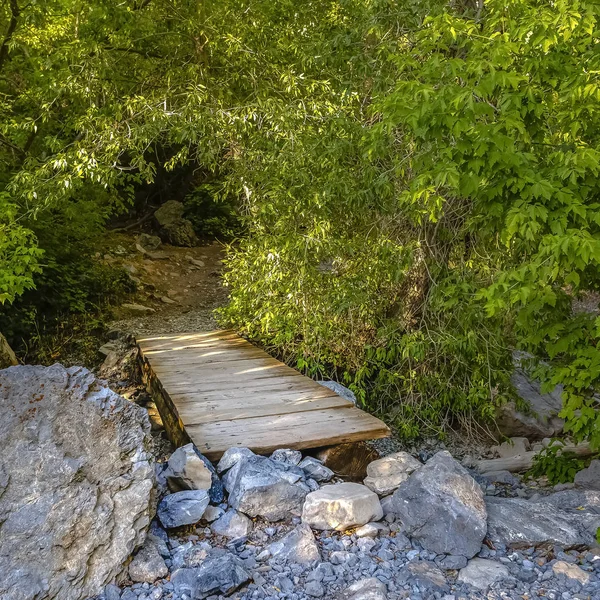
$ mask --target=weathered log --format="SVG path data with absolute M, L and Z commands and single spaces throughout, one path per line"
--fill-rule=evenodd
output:
M 524 472 L 530 469 L 534 463 L 534 459 L 538 452 L 531 451 L 526 452 L 510 457 L 476 461 L 475 468 L 479 473 L 483 474 L 501 471 L 518 472 Z M 577 445 L 567 444 L 561 448 L 561 453 L 571 453 L 582 457 L 591 456 L 593 452 L 590 447 L 589 443 L 582 443 Z
M 0 332 L 0 369 L 6 368 L 15 365 L 19 364 L 17 358 L 15 354 L 9 345 L 5 337 Z

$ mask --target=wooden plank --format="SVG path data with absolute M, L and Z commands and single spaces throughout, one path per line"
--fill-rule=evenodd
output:
M 253 397 L 251 403 L 246 399 L 238 399 L 229 402 L 211 401 L 200 403 L 196 401 L 192 402 L 177 402 L 178 414 L 187 427 L 198 424 L 219 422 L 229 420 L 236 420 L 264 416 L 270 416 L 334 408 L 346 408 L 353 405 L 346 400 L 336 395 L 319 398 L 295 399 L 283 399 L 276 397 L 258 402 Z
M 330 445 L 389 436 L 389 430 L 380 420 L 356 408 L 352 407 L 320 410 L 280 415 L 225 421 L 207 424 L 186 426 L 188 434 L 202 453 L 212 460 L 220 457 L 225 450 L 232 447 L 248 447 L 259 453 L 267 454 L 281 447 L 301 449 Z
M 306 401 L 333 396 L 339 398 L 339 396 L 321 385 L 322 390 L 315 390 L 311 389 L 307 391 L 297 390 L 296 389 L 280 391 L 274 390 L 258 390 L 252 393 L 252 403 L 258 403 L 271 400 L 275 397 L 283 402 L 300 401 L 298 402 Z M 188 403 L 218 402 L 225 403 L 242 399 L 245 403 L 248 400 L 238 390 L 219 390 L 212 392 L 184 392 L 171 394 L 173 401 L 180 405 Z M 348 401 L 344 401 L 350 405 L 352 404 Z

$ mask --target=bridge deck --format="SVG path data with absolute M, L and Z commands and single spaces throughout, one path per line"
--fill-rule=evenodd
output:
M 215 331 L 198 333 L 150 336 L 139 340 L 146 378 L 170 438 L 178 445 L 192 441 L 210 460 L 216 460 L 230 447 L 248 447 L 263 455 L 281 447 L 300 449 L 318 447 L 389 436 L 389 429 L 382 421 L 357 408 L 350 402 L 272 357 L 231 331 Z

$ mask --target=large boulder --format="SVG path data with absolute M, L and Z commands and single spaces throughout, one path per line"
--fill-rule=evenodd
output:
M 56 598 L 63 600 L 80 600 L 99 593 L 123 571 L 125 562 L 133 551 L 144 542 L 152 511 L 154 474 L 151 456 L 147 451 L 151 444 L 150 425 L 145 410 L 117 395 L 84 368 L 55 365 L 51 367 L 31 366 L 15 366 L 0 372 L 0 441 L 0 597 L 4 600 L 37 600 Z
M 260 516 L 270 521 L 276 521 L 291 517 L 300 515 L 304 501 L 309 489 L 305 482 L 305 472 L 297 466 L 250 453 L 237 453 L 237 460 L 223 478 L 224 485 L 229 494 L 229 503 L 231 507 L 249 516 L 254 517 Z M 222 464 L 229 465 L 230 461 L 226 461 Z M 220 463 L 220 468 L 224 466 Z
M 488 536 L 492 542 L 498 542 L 510 547 L 518 548 L 522 547 L 559 545 L 567 548 L 591 546 L 595 544 L 595 533 L 600 524 L 600 515 L 574 510 L 565 510 L 559 507 L 557 502 L 547 501 L 534 502 L 519 498 L 486 497 L 488 517 Z
M 332 485 L 327 485 L 307 495 L 302 512 L 302 521 L 315 529 L 324 530 L 335 530 L 342 531 L 357 526 L 361 526 L 371 521 L 380 520 L 383 516 L 383 511 L 378 496 L 365 486 L 355 483 L 348 482 Z
M 163 240 L 175 246 L 191 247 L 196 245 L 198 241 L 191 222 L 184 218 L 184 205 L 180 202 L 174 200 L 170 200 L 163 204 L 154 214 L 155 219 L 159 227 L 159 232 Z
M 508 437 L 525 437 L 531 440 L 541 439 L 554 436 L 563 430 L 564 421 L 557 416 L 562 408 L 562 386 L 556 386 L 550 393 L 543 393 L 541 389 L 541 383 L 529 375 L 523 365 L 527 355 L 516 354 L 514 359 L 516 368 L 511 377 L 511 382 L 517 394 L 525 404 L 526 410 L 521 410 L 513 400 L 501 406 L 495 420 L 501 435 Z
M 417 470 L 402 484 L 393 495 L 392 504 L 394 511 L 402 523 L 406 534 L 418 540 L 424 548 L 438 554 L 450 554 L 463 556 L 470 558 L 478 553 L 486 533 L 486 508 L 482 489 L 469 474 L 449 453 L 444 451 L 438 453 L 423 466 Z

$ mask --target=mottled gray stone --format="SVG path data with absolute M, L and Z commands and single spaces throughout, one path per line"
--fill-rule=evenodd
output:
M 159 505 L 157 513 L 160 520 L 164 527 L 171 528 L 194 524 L 200 521 L 209 503 L 209 496 L 207 490 L 188 490 L 171 494 L 165 497 Z
M 276 460 L 282 462 L 292 465 L 297 465 L 301 462 L 302 458 L 302 454 L 299 450 L 285 449 L 277 449 L 272 453 L 270 457 L 272 460 Z
M 157 579 L 165 577 L 168 573 L 167 566 L 156 545 L 151 540 L 147 539 L 144 544 L 133 558 L 129 566 L 129 576 L 133 582 L 141 582 L 154 583 Z
M 230 506 L 251 517 L 260 516 L 270 521 L 275 521 L 301 514 L 304 499 L 309 490 L 308 486 L 304 483 L 305 476 L 303 471 L 298 467 L 261 456 L 254 455 L 240 459 L 224 479 L 224 483 L 229 494 L 229 502 Z
M 592 546 L 595 542 L 595 531 L 600 525 L 600 517 L 594 514 L 565 511 L 549 502 L 534 502 L 518 498 L 486 497 L 488 516 L 488 535 L 493 542 L 498 542 L 514 548 L 543 545 L 556 544 L 569 548 L 576 546 Z
M 219 461 L 216 468 L 218 473 L 222 473 L 229 470 L 243 458 L 248 458 L 256 455 L 249 449 L 244 447 L 240 448 L 233 447 L 225 451 L 225 452 Z
M 180 595 L 185 594 L 193 600 L 202 600 L 214 594 L 219 594 L 229 595 L 251 578 L 245 569 L 241 560 L 229 552 L 221 550 L 215 550 L 196 568 L 182 568 L 173 573 L 171 579 L 176 593 Z
M 307 525 L 301 524 L 278 540 L 269 545 L 267 549 L 272 556 L 277 559 L 300 564 L 311 563 L 320 559 L 320 553 L 311 529 Z
M 422 466 L 422 463 L 406 452 L 398 452 L 372 462 L 367 467 L 367 476 L 364 480 L 364 484 L 380 496 L 386 496 L 394 492 L 402 482 L 406 481 L 410 474 Z
M 163 204 L 154 214 L 155 219 L 160 229 L 161 238 L 165 241 L 175 246 L 191 247 L 197 244 L 198 240 L 191 222 L 184 218 L 184 204 L 175 200 L 170 200 Z
M 175 450 L 169 459 L 167 467 L 164 472 L 166 478 L 169 486 L 172 491 L 193 490 L 209 490 L 212 484 L 212 473 L 196 452 L 194 446 L 190 443 Z
M 480 590 L 487 590 L 491 584 L 499 580 L 509 577 L 509 572 L 507 567 L 498 562 L 487 559 L 479 558 L 474 558 L 469 561 L 468 565 L 460 570 L 458 577 L 459 582 L 468 584 Z
M 357 405 L 357 400 L 355 394 L 350 390 L 346 387 L 339 383 L 334 381 L 327 381 L 321 380 L 316 382 L 317 383 L 331 390 L 343 398 L 351 402 L 355 405 Z
M 316 481 L 321 483 L 330 481 L 334 475 L 333 471 L 327 467 L 318 459 L 311 457 L 306 457 L 299 463 L 299 467 L 305 471 L 306 475 Z
M 154 474 L 151 456 L 146 450 L 151 447 L 150 424 L 145 410 L 117 395 L 85 369 L 78 367 L 66 369 L 58 364 L 51 367 L 31 366 L 15 366 L 0 372 L 0 446 L 0 597 L 4 600 L 55 598 L 77 600 L 98 594 L 123 571 L 125 562 L 136 547 L 143 543 L 150 520 Z
M 241 538 L 249 535 L 253 528 L 253 523 L 249 518 L 233 509 L 232 508 L 211 524 L 211 529 L 214 534 L 233 539 Z
M 407 583 L 413 586 L 416 585 L 420 589 L 425 590 L 430 593 L 444 593 L 450 590 L 449 586 L 442 571 L 432 561 L 421 561 L 411 562 L 398 572 L 398 579 L 400 582 Z
M 387 600 L 387 589 L 385 584 L 374 577 L 361 579 L 348 587 L 338 596 L 339 600 Z
M 478 484 L 460 464 L 445 451 L 438 453 L 422 467 L 414 472 L 398 489 L 393 496 L 393 508 L 403 525 L 405 534 L 418 540 L 424 548 L 438 554 L 450 554 L 463 556 L 470 558 L 478 552 L 486 532 L 486 509 L 483 492 Z
M 600 490 L 600 460 L 596 459 L 591 461 L 588 467 L 578 472 L 575 476 L 575 484 L 581 487 L 594 490 Z

